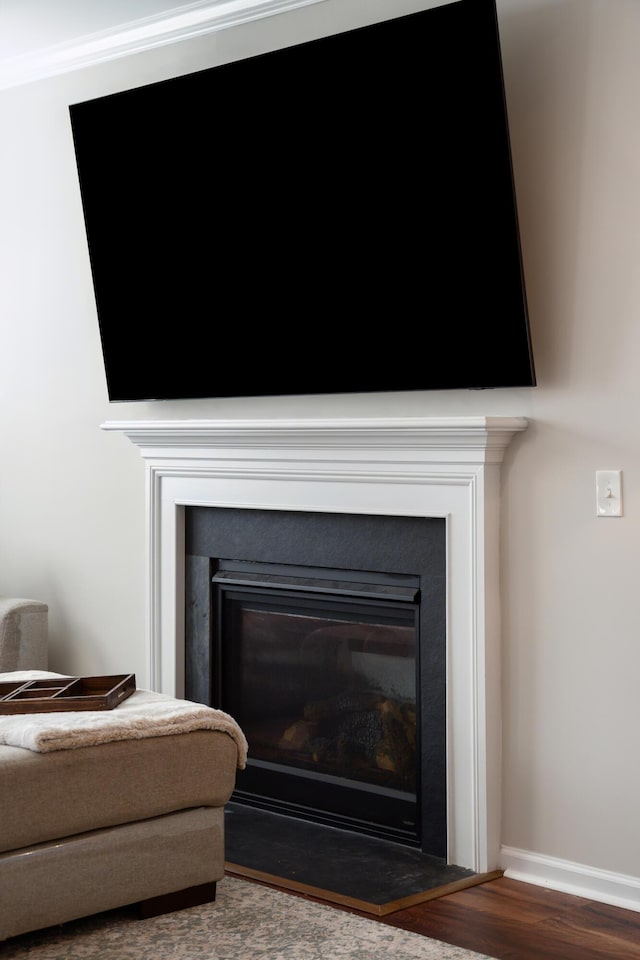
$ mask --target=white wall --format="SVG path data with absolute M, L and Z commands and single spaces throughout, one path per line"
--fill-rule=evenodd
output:
M 74 674 L 135 672 L 140 686 L 146 681 L 144 605 L 144 468 L 136 448 L 123 436 L 100 431 L 104 420 L 303 416 L 525 415 L 532 424 L 507 450 L 503 473 L 504 819 L 505 864 L 539 882 L 568 883 L 604 899 L 625 896 L 640 907 L 640 842 L 638 829 L 640 698 L 640 592 L 636 583 L 640 548 L 640 452 L 637 430 L 640 389 L 640 123 L 638 119 L 640 7 L 636 0 L 498 0 L 521 229 L 539 386 L 532 390 L 221 400 L 109 405 L 107 398 L 68 115 L 69 103 L 214 64 L 273 40 L 284 27 L 291 38 L 303 28 L 320 33 L 338 10 L 357 10 L 357 3 L 329 0 L 302 11 L 69 74 L 0 93 L 0 440 L 0 594 L 41 598 L 50 604 L 50 668 Z M 595 514 L 595 469 L 622 469 L 625 513 L 621 519 L 598 519 Z M 377 8 L 397 12 L 400 2 L 377 0 Z

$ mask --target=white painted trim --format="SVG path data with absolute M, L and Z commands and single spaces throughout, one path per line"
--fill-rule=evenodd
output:
M 501 867 L 508 878 L 545 887 L 588 899 L 640 912 L 640 878 L 599 869 L 576 863 L 503 845 L 501 849 Z
M 291 449 L 299 452 L 334 448 L 347 451 L 339 460 L 356 460 L 358 450 L 392 452 L 394 464 L 400 450 L 417 453 L 421 462 L 440 463 L 463 462 L 480 464 L 501 462 L 505 450 L 515 434 L 527 429 L 527 418 L 484 416 L 473 417 L 403 418 L 278 419 L 270 420 L 107 421 L 101 425 L 103 430 L 125 433 L 141 450 L 141 454 L 146 460 L 168 455 L 171 460 L 193 456 L 209 459 L 211 450 L 264 448 L 274 452 Z
M 506 445 L 528 425 L 524 418 L 443 418 L 228 421 L 155 421 L 105 422 L 102 429 L 124 433 L 138 447 L 147 467 L 147 574 L 148 686 L 172 695 L 184 696 L 184 508 L 188 505 L 446 518 L 447 524 L 447 783 L 449 862 L 483 872 L 499 867 L 501 774 L 500 627 L 498 551 L 499 531 L 500 467 Z
M 204 36 L 216 31 L 310 5 L 325 2 L 327 0 L 202 0 L 157 15 L 135 20 L 114 29 L 110 29 L 79 37 L 72 41 L 6 59 L 0 63 L 0 89 L 6 89 L 103 63 L 171 44 Z

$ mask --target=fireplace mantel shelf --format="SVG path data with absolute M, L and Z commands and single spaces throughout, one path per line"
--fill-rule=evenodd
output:
M 185 597 L 184 514 L 187 506 L 429 517 L 446 519 L 447 579 L 447 808 L 449 862 L 482 873 L 500 867 L 501 727 L 499 550 L 501 467 L 506 447 L 529 426 L 526 418 L 478 416 L 455 418 L 365 418 L 246 420 L 142 420 L 103 423 L 102 430 L 125 434 L 138 449 L 146 467 L 147 551 L 146 619 L 149 669 L 146 685 L 179 698 L 184 695 L 184 641 Z
M 254 420 L 108 421 L 102 425 L 102 430 L 122 432 L 139 447 L 143 456 L 150 456 L 163 451 L 191 449 L 237 448 L 242 449 L 259 447 L 272 450 L 281 446 L 298 450 L 325 448 L 372 449 L 388 448 L 428 452 L 454 451 L 485 462 L 501 462 L 503 452 L 515 434 L 526 429 L 528 422 L 525 418 L 477 416 L 462 418 L 364 418 Z

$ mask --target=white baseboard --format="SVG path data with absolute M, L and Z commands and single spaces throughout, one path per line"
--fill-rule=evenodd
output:
M 501 849 L 501 867 L 504 871 L 504 877 L 538 885 L 570 894 L 640 912 L 640 878 L 612 872 L 503 845 Z

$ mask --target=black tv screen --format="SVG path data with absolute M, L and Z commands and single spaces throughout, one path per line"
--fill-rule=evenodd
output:
M 495 0 L 456 0 L 412 13 L 70 106 L 70 112 L 109 401 L 515 387 L 536 385 L 516 209 Z

